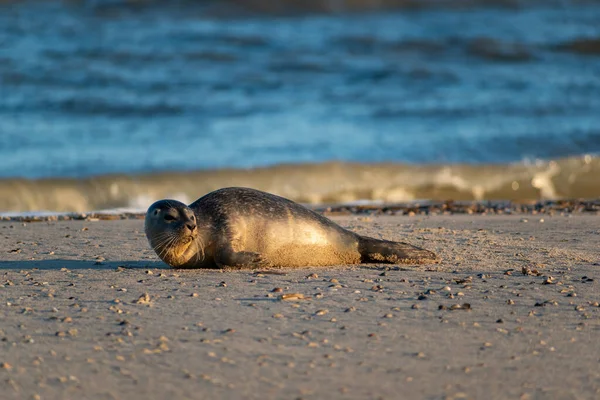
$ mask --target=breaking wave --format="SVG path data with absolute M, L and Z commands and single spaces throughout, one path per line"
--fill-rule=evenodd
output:
M 475 165 L 471 164 L 419 165 L 392 163 L 366 164 L 362 163 L 334 162 L 311 164 L 290 164 L 251 169 L 227 169 L 128 175 L 106 175 L 79 179 L 71 178 L 26 179 L 17 178 L 0 180 L 0 210 L 11 213 L 36 212 L 83 212 L 111 209 L 145 210 L 153 201 L 163 198 L 173 198 L 188 203 L 211 191 L 222 187 L 235 186 L 251 187 L 280 195 L 307 204 L 324 204 L 353 202 L 366 200 L 390 203 L 417 200 L 505 200 L 528 201 L 600 197 L 600 157 L 587 155 L 547 161 L 525 161 L 517 163 Z

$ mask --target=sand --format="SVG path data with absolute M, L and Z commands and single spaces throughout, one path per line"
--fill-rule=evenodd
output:
M 472 216 L 337 217 L 333 220 L 360 233 L 395 240 L 405 240 L 437 252 L 444 262 L 429 266 L 366 265 L 262 271 L 178 271 L 167 268 L 147 246 L 141 220 L 40 222 L 36 223 L 0 222 L 0 398 L 7 399 L 176 399 L 191 398 L 268 399 L 600 399 L 600 217 L 591 215 L 559 216 Z M 281 294 L 303 294 L 304 299 L 280 300 Z

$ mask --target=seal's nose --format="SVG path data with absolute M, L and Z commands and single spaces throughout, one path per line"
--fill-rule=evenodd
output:
M 186 222 L 186 226 L 192 233 L 196 228 L 196 224 L 192 222 L 188 222 L 187 224 Z

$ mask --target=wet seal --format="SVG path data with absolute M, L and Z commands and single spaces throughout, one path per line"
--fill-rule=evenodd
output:
M 406 243 L 381 240 L 359 235 L 343 228 L 325 217 L 295 202 L 275 195 L 249 188 L 232 187 L 216 190 L 202 197 L 188 206 L 176 200 L 160 200 L 150 206 L 145 217 L 145 232 L 151 246 L 162 260 L 173 268 L 248 268 L 321 266 L 366 263 L 421 263 L 436 262 L 438 257 L 432 252 Z

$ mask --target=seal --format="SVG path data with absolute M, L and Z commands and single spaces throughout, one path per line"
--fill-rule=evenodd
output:
M 437 261 L 435 253 L 405 243 L 381 240 L 359 235 L 343 228 L 325 217 L 299 204 L 285 198 L 250 188 L 232 187 L 216 190 L 202 197 L 188 206 L 176 200 L 159 200 L 150 206 L 145 217 L 145 232 L 151 246 L 162 260 L 173 268 L 247 268 L 320 266 L 367 263 L 421 263 Z

